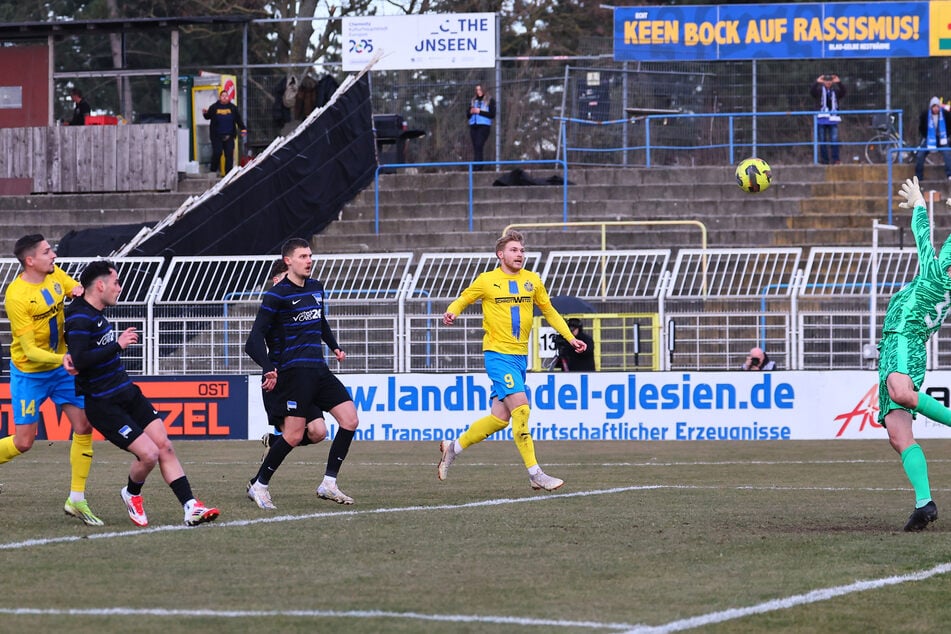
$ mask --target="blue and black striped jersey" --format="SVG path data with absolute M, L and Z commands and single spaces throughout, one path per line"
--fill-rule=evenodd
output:
M 69 354 L 78 373 L 76 377 L 76 391 L 80 394 L 97 398 L 108 398 L 133 384 L 121 361 L 122 350 L 117 341 L 117 335 L 109 321 L 103 313 L 88 303 L 82 296 L 73 300 L 67 308 L 64 331 Z
M 325 291 L 321 281 L 307 278 L 302 287 L 285 278 L 265 293 L 245 347 L 247 354 L 267 372 L 274 369 L 280 370 L 293 367 L 319 367 L 326 364 L 322 343 L 326 343 L 332 351 L 339 347 L 325 315 Z

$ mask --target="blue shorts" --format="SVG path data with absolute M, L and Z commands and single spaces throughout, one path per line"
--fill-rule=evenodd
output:
M 10 379 L 11 401 L 15 425 L 37 424 L 40 418 L 40 407 L 48 397 L 57 405 L 70 404 L 82 409 L 85 405 L 83 397 L 76 394 L 74 378 L 62 367 L 43 372 L 24 372 L 17 369 L 14 365 L 10 363 Z
M 484 363 L 486 371 L 492 383 L 491 396 L 501 400 L 510 395 L 521 392 L 527 392 L 525 384 L 527 368 L 527 355 L 518 355 L 504 354 L 492 351 L 484 351 Z

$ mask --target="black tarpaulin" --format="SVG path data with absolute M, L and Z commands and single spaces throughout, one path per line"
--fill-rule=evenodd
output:
M 327 106 L 319 110 L 279 147 L 258 157 L 218 191 L 175 213 L 157 225 L 152 234 L 134 245 L 128 245 L 118 254 L 137 256 L 197 256 L 265 254 L 278 253 L 282 244 L 291 237 L 309 238 L 335 220 L 344 205 L 372 181 L 377 165 L 368 78 L 364 75 L 351 82 L 346 82 Z
M 134 238 L 143 228 L 148 229 L 156 223 L 139 223 L 135 224 L 114 225 L 106 227 L 94 227 L 86 229 L 69 231 L 60 240 L 56 247 L 57 255 L 61 257 L 106 257 Z

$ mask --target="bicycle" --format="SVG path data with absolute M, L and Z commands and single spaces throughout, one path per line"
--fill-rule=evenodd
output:
M 881 114 L 873 116 L 873 125 L 880 131 L 865 143 L 865 158 L 869 164 L 881 164 L 887 162 L 890 150 L 905 147 L 905 143 L 901 138 L 895 125 L 896 114 Z M 905 163 L 915 163 L 917 156 L 917 152 L 912 150 L 898 152 L 895 161 Z M 928 165 L 935 165 L 939 164 L 940 155 L 935 152 L 929 152 L 924 162 Z

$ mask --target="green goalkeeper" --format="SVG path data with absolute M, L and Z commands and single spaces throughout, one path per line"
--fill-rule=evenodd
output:
M 904 527 L 904 531 L 920 531 L 937 519 L 937 508 L 931 496 L 927 464 L 923 451 L 913 436 L 912 423 L 918 413 L 944 425 L 951 426 L 951 411 L 928 394 L 920 391 L 926 371 L 926 342 L 941 326 L 951 307 L 951 236 L 946 241 L 937 254 L 931 241 L 931 225 L 917 177 L 904 182 L 898 195 L 905 199 L 898 206 L 912 209 L 911 226 L 918 252 L 919 270 L 914 279 L 891 298 L 885 315 L 882 338 L 879 344 L 880 355 L 879 372 L 879 422 L 886 427 L 890 444 L 901 457 L 903 468 L 914 489 L 916 500 L 915 508 Z

